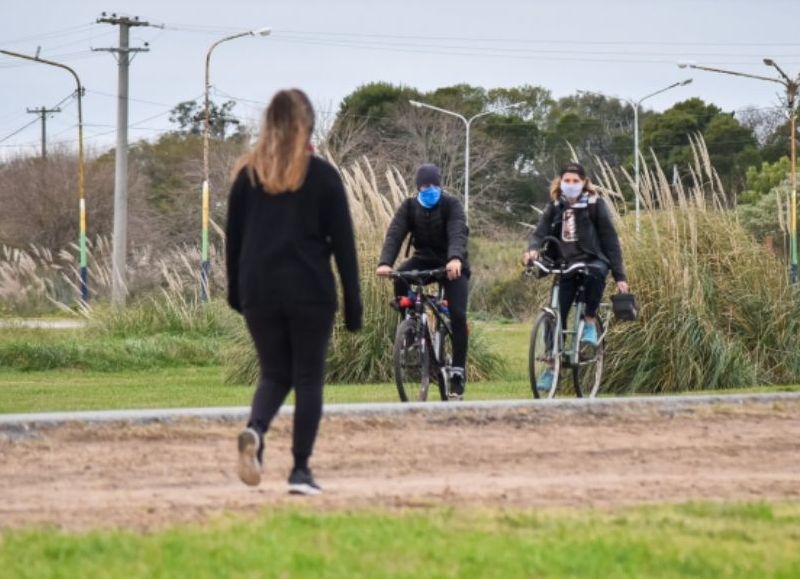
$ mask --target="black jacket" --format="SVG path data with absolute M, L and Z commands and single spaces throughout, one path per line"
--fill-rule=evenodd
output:
M 411 234 L 416 257 L 423 260 L 441 263 L 443 267 L 450 259 L 461 259 L 463 269 L 469 269 L 467 246 L 468 231 L 463 206 L 458 199 L 443 192 L 439 203 L 432 209 L 423 208 L 415 197 L 406 199 L 398 209 L 388 229 L 378 265 L 393 266 L 407 235 Z
M 584 252 L 608 263 L 615 281 L 625 281 L 626 277 L 619 239 L 605 200 L 597 196 L 580 199 L 573 207 L 576 221 L 578 246 Z M 549 202 L 536 228 L 529 238 L 529 250 L 540 250 L 544 237 L 552 236 L 560 239 L 565 205 L 561 200 Z M 595 208 L 590 208 L 593 203 Z
M 253 185 L 245 168 L 239 173 L 231 189 L 227 224 L 226 257 L 228 280 L 228 300 L 231 307 L 240 312 L 283 303 L 300 304 L 328 304 L 336 308 L 336 289 L 330 258 L 334 256 L 342 283 L 344 298 L 345 322 L 348 329 L 355 330 L 361 327 L 362 308 L 354 233 L 345 190 L 341 178 L 334 167 L 320 158 L 312 156 L 305 181 L 297 191 L 272 195 L 265 192 L 259 184 Z

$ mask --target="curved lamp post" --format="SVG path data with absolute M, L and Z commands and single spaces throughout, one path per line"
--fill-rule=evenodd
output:
M 6 50 L 0 50 L 0 53 L 10 56 L 57 67 L 68 71 L 73 77 L 76 83 L 77 104 L 78 110 L 78 162 L 79 214 L 80 290 L 80 299 L 83 304 L 87 303 L 89 298 L 88 283 L 88 265 L 86 235 L 85 184 L 83 140 L 82 97 L 83 89 L 80 79 L 75 70 L 64 64 L 34 56 L 27 55 Z
M 206 55 L 205 68 L 204 114 L 203 151 L 203 173 L 204 179 L 202 187 L 202 210 L 201 265 L 201 298 L 203 302 L 208 301 L 209 291 L 208 277 L 210 269 L 208 238 L 209 214 L 209 143 L 210 121 L 210 65 L 212 53 L 217 46 L 223 43 L 243 37 L 256 36 L 268 36 L 271 32 L 271 28 L 262 28 L 260 29 L 239 33 L 222 38 L 213 43 L 209 48 Z

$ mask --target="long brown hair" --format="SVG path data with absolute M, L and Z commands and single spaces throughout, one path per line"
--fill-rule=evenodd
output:
M 555 177 L 551 183 L 550 190 L 550 197 L 553 202 L 558 201 L 561 197 L 562 194 L 560 185 L 561 183 L 561 177 Z M 583 191 L 591 195 L 596 195 L 597 192 L 588 175 L 584 180 L 584 187 Z
M 242 157 L 237 165 L 237 172 L 243 167 L 247 169 L 251 181 L 255 185 L 256 178 L 264 190 L 271 195 L 295 191 L 300 188 L 305 180 L 311 153 L 309 145 L 314 126 L 314 112 L 313 107 L 307 95 L 299 89 L 282 90 L 275 94 L 266 110 L 263 124 L 258 140 L 252 149 Z

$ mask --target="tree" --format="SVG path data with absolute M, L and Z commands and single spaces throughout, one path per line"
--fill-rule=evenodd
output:
M 790 161 L 788 157 L 782 157 L 778 161 L 771 163 L 766 161 L 762 162 L 760 166 L 752 166 L 747 169 L 746 174 L 746 183 L 744 192 L 740 195 L 739 202 L 745 204 L 758 203 L 761 198 L 768 194 L 774 189 L 787 181 L 790 168 Z
M 652 150 L 656 155 L 663 166 L 684 168 L 692 161 L 692 152 L 689 144 L 690 136 L 700 134 L 704 137 L 713 164 L 723 182 L 724 187 L 732 194 L 741 189 L 744 183 L 744 175 L 748 167 L 760 162 L 758 143 L 752 128 L 744 126 L 731 114 L 723 112 L 719 107 L 697 98 L 692 98 L 678 103 L 662 113 L 653 115 L 643 124 L 643 141 L 644 151 Z
M 204 131 L 205 108 L 195 100 L 181 102 L 170 111 L 169 121 L 178 125 L 177 135 L 202 135 Z M 234 136 L 239 137 L 243 134 L 243 129 L 232 113 L 236 105 L 235 101 L 230 100 L 218 105 L 212 100 L 209 105 L 209 132 L 211 137 L 217 139 L 226 139 L 226 127 L 232 123 L 237 126 Z
M 708 122 L 703 133 L 712 163 L 720 176 L 726 189 L 732 191 L 741 189 L 744 182 L 744 175 L 749 166 L 757 165 L 760 160 L 760 156 L 757 149 L 757 142 L 752 130 L 741 125 L 732 115 L 718 114 Z

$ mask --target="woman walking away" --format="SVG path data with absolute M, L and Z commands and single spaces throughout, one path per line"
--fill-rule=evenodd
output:
M 560 242 L 557 249 L 558 256 L 569 266 L 579 262 L 586 262 L 591 268 L 585 283 L 586 297 L 585 324 L 583 334 L 580 338 L 581 343 L 593 348 L 599 346 L 599 336 L 595 322 L 606 284 L 606 278 L 610 269 L 619 292 L 625 293 L 629 292 L 619 238 L 612 221 L 606 202 L 598 196 L 582 165 L 570 162 L 551 183 L 551 201 L 546 207 L 537 227 L 530 237 L 528 248 L 524 255 L 524 263 L 529 265 L 539 258 L 546 237 L 556 237 Z M 568 315 L 581 282 L 575 274 L 561 279 L 559 300 L 561 307 L 562 324 L 566 327 Z M 537 378 L 536 389 L 542 392 L 548 392 L 553 388 L 554 372 L 548 368 Z
M 292 451 L 295 463 L 289 478 L 289 493 L 315 495 L 321 492 L 308 465 L 321 419 L 326 352 L 333 324 L 337 298 L 330 257 L 334 256 L 343 288 L 345 325 L 350 332 L 360 330 L 362 311 L 353 227 L 343 183 L 335 168 L 314 154 L 310 142 L 314 124 L 314 111 L 308 98 L 301 90 L 278 91 L 268 107 L 258 143 L 241 160 L 230 195 L 226 247 L 229 305 L 243 314 L 260 360 L 261 378 L 253 399 L 250 420 L 238 438 L 239 463 L 238 475 L 246 485 L 259 485 L 263 463 L 264 439 L 272 421 L 292 388 L 296 396 Z

